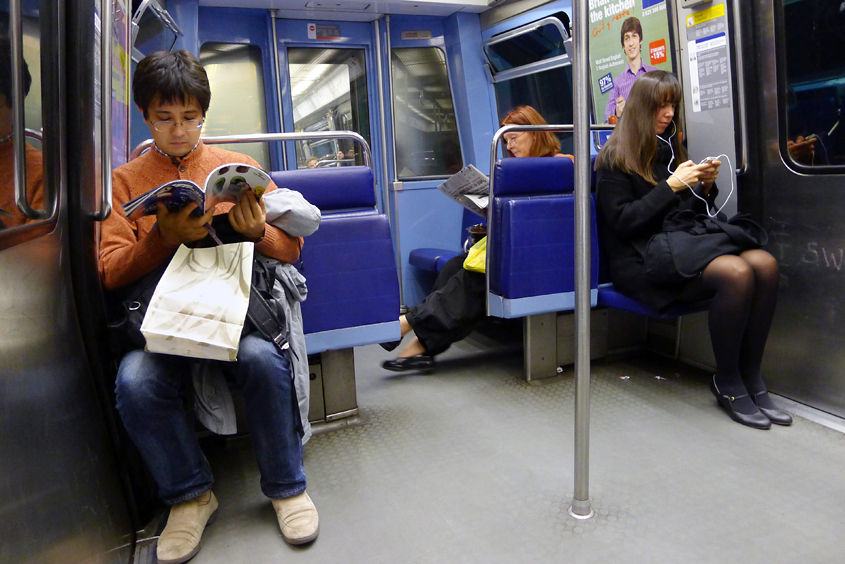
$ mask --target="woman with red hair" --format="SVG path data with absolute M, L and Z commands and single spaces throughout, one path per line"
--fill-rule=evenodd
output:
M 402 349 L 397 358 L 382 362 L 383 368 L 394 371 L 418 370 L 429 371 L 434 368 L 434 356 L 445 351 L 451 344 L 469 336 L 478 321 L 486 315 L 486 283 L 484 274 L 466 270 L 463 266 L 468 253 L 463 253 L 447 261 L 439 274 L 432 291 L 419 306 L 410 309 L 407 314 L 400 317 L 401 337 L 413 330 L 416 336 Z M 503 136 L 509 157 L 573 157 L 558 153 L 561 144 L 552 132 L 508 132 Z M 542 125 L 547 123 L 536 110 L 529 106 L 520 106 L 508 113 L 502 121 L 502 125 Z M 401 344 L 401 340 L 389 343 L 382 343 L 382 347 L 389 351 Z

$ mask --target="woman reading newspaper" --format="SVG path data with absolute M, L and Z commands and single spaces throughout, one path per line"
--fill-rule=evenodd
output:
M 410 309 L 406 315 L 399 316 L 402 338 L 413 330 L 414 336 L 395 359 L 383 361 L 383 368 L 394 371 L 418 370 L 429 371 L 434 368 L 434 356 L 443 352 L 453 343 L 463 339 L 471 333 L 477 322 L 485 316 L 485 303 L 486 283 L 484 274 L 467 270 L 463 267 L 468 253 L 462 253 L 447 262 L 439 274 L 432 291 L 419 306 Z M 555 135 L 549 132 L 508 132 L 504 137 L 509 157 L 573 157 L 559 153 L 560 144 Z M 520 106 L 510 112 L 502 121 L 502 125 L 541 125 L 546 123 L 543 117 L 531 106 Z M 387 350 L 392 351 L 401 344 L 401 340 L 381 345 Z

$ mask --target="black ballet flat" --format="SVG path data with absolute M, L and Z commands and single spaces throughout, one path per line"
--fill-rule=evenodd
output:
M 432 356 L 425 354 L 420 354 L 414 356 L 389 360 L 383 362 L 381 366 L 385 369 L 398 372 L 414 370 L 423 371 L 431 371 L 434 367 L 434 360 Z
M 710 389 L 719 404 L 728 414 L 733 420 L 744 425 L 755 428 L 765 430 L 770 429 L 772 422 L 767 416 L 758 409 L 757 413 L 745 414 L 736 412 L 733 407 L 733 402 L 749 396 L 747 393 L 739 396 L 730 396 L 722 394 L 718 389 L 715 383 L 715 375 L 710 384 Z
M 401 344 L 402 340 L 401 338 L 398 340 L 390 342 L 380 343 L 379 344 L 383 349 L 389 352 L 393 351 L 395 349 Z
M 785 426 L 790 426 L 793 422 L 792 417 L 784 411 L 779 409 L 771 409 L 760 407 L 757 400 L 757 397 L 768 392 L 765 389 L 764 391 L 758 392 L 751 395 L 751 398 L 760 411 L 764 415 L 774 424 Z

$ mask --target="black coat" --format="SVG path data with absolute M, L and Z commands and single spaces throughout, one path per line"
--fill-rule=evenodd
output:
M 598 208 L 600 237 L 602 242 L 601 250 L 604 254 L 614 288 L 623 294 L 641 301 L 655 309 L 662 310 L 674 302 L 689 282 L 670 286 L 653 284 L 647 280 L 644 268 L 644 256 L 646 245 L 652 236 L 661 232 L 665 215 L 674 210 L 691 209 L 697 213 L 705 213 L 705 204 L 686 189 L 675 193 L 666 182 L 670 175 L 668 168 L 671 157 L 671 152 L 668 145 L 660 143 L 653 171 L 658 184 L 654 186 L 640 176 L 609 169 L 598 169 L 596 199 Z M 717 194 L 715 185 L 706 199 L 712 204 Z M 674 161 L 672 171 L 678 163 Z

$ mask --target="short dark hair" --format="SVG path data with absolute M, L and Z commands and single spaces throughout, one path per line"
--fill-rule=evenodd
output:
M 159 103 L 178 103 L 187 104 L 192 97 L 197 99 L 205 116 L 210 104 L 211 92 L 206 71 L 192 53 L 186 50 L 180 50 L 175 52 L 157 51 L 147 56 L 138 64 L 133 77 L 132 86 L 135 102 L 143 112 L 145 118 L 148 118 L 148 107 L 157 98 Z
M 5 98 L 6 104 L 11 107 L 12 101 L 12 62 L 11 45 L 8 37 L 2 37 L 0 40 L 0 92 Z M 24 96 L 28 95 L 32 82 L 32 78 L 25 60 L 23 62 L 23 80 Z
M 623 21 L 621 30 L 620 39 L 622 45 L 624 46 L 624 38 L 626 33 L 633 31 L 637 33 L 641 42 L 642 42 L 643 38 L 643 32 L 641 24 L 639 20 L 635 17 L 630 17 Z

